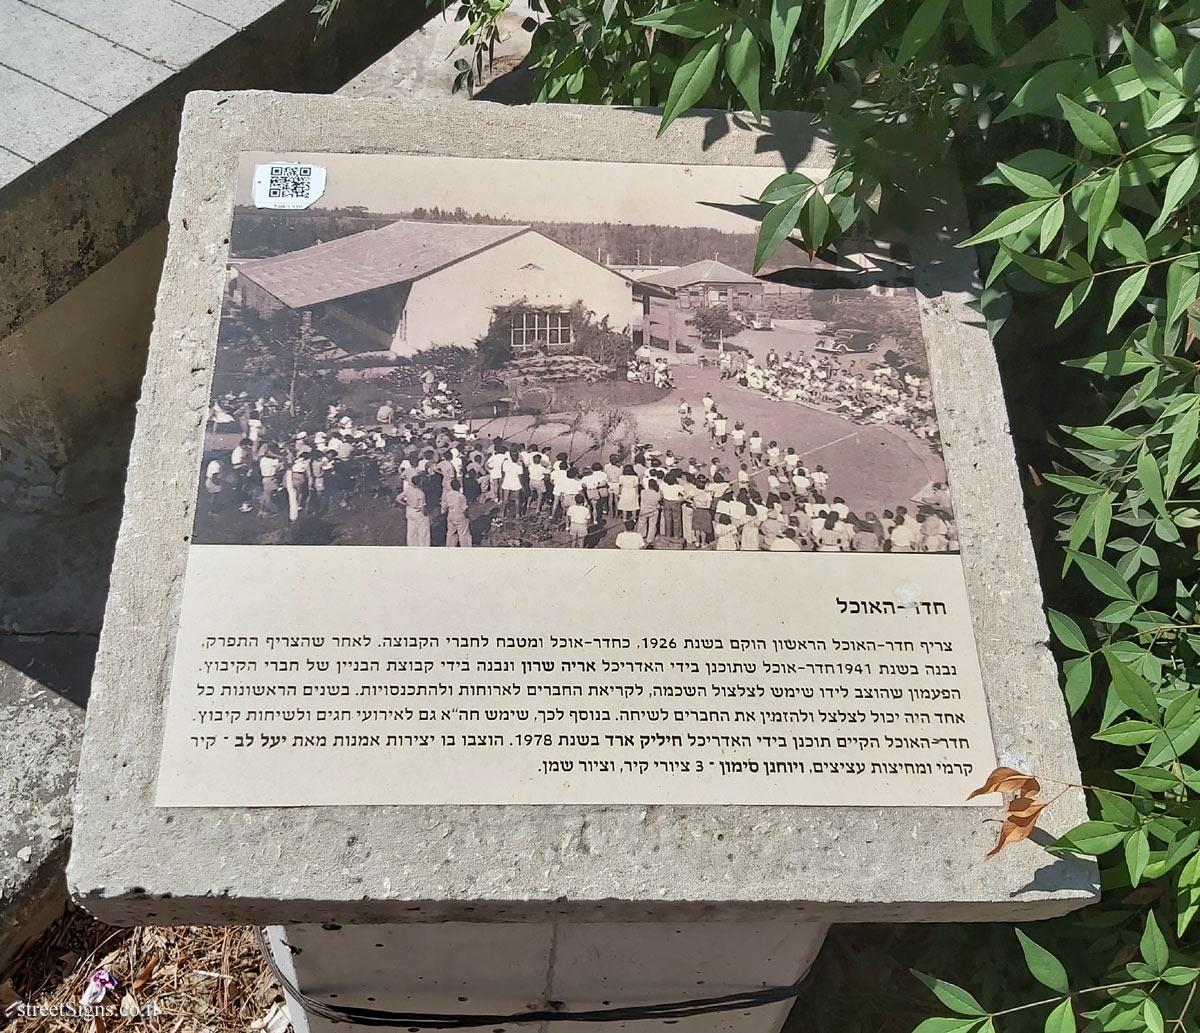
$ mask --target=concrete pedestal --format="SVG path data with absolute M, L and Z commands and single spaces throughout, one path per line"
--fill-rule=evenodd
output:
M 408 1013 L 507 1015 L 562 1008 L 573 1012 L 711 998 L 795 983 L 810 969 L 828 928 L 823 923 L 782 920 L 758 922 L 579 922 L 484 924 L 464 923 L 331 926 L 305 924 L 270 927 L 267 939 L 282 974 L 309 998 L 332 1005 Z M 778 1033 L 795 1002 L 791 998 L 766 1005 L 674 1019 L 677 1033 Z M 663 1018 L 568 1024 L 572 1033 L 660 1030 Z M 297 1033 L 332 1033 L 345 1027 L 304 1011 L 289 995 L 289 1010 Z M 532 1024 L 500 1024 L 483 1027 L 496 1033 L 536 1028 Z M 543 1033 L 559 1025 L 545 1021 L 536 1026 Z
M 185 113 L 166 264 L 131 462 L 126 506 L 80 766 L 70 886 L 80 904 L 111 924 L 268 924 L 284 974 L 313 999 L 389 1010 L 511 1013 L 561 1005 L 575 1009 L 672 1001 L 791 984 L 811 964 L 829 922 L 1027 921 L 1066 913 L 1097 899 L 1093 861 L 1047 854 L 1031 840 L 988 860 L 1002 812 L 998 806 L 930 806 L 918 797 L 896 805 L 714 804 L 427 803 L 419 805 L 155 806 L 155 787 L 164 729 L 164 693 L 173 661 L 227 263 L 239 154 L 367 153 L 611 161 L 830 169 L 834 151 L 804 116 L 770 116 L 765 127 L 742 130 L 728 114 L 694 113 L 657 138 L 658 115 L 628 110 L 472 104 L 453 107 L 268 94 L 193 94 Z M 968 305 L 977 279 L 950 197 L 928 230 L 904 242 L 910 249 L 962 548 L 962 568 L 997 762 L 1073 785 L 1079 777 L 1041 605 L 1000 385 L 988 337 Z M 776 1030 L 789 1009 L 780 1005 L 677 1022 L 687 1032 Z M 1086 819 L 1083 792 L 1068 788 L 1042 818 L 1047 838 Z M 290 585 L 263 581 L 263 594 L 286 593 Z

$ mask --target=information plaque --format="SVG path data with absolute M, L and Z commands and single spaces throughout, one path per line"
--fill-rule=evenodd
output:
M 921 320 L 902 256 L 873 241 L 824 263 L 788 244 L 756 270 L 757 199 L 777 173 L 769 168 L 367 155 L 243 153 L 192 532 L 166 712 L 156 805 L 241 807 L 358 804 L 706 804 L 959 806 L 996 762 L 974 637 Z

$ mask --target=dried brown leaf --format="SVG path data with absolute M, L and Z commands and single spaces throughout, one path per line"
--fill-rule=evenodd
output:
M 1047 801 L 1039 801 L 1027 796 L 1020 796 L 1007 803 L 1006 809 L 1012 817 L 1034 817 L 1047 805 Z
M 1002 793 L 1020 791 L 1025 795 L 1031 795 L 1037 793 L 1040 789 L 1040 785 L 1035 777 L 1023 773 L 1009 767 L 1002 766 L 995 769 L 990 773 L 985 781 L 984 785 L 970 793 L 967 799 L 994 792 Z
M 132 983 L 132 989 L 137 990 L 147 983 L 159 962 L 158 957 L 151 957 L 142 968 Z
M 997 845 L 984 856 L 992 857 L 1005 847 L 1028 838 L 1036 824 L 1037 812 L 1027 817 L 1010 815 L 1003 821 Z
M 1011 768 L 1002 766 L 995 769 L 988 775 L 983 785 L 970 793 L 967 799 L 996 791 L 996 786 L 1004 779 L 1021 773 Z

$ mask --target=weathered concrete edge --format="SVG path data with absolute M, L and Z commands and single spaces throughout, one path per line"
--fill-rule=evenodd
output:
M 69 883 L 84 905 L 111 922 L 246 921 L 252 908 L 262 922 L 430 919 L 421 901 L 444 900 L 439 917 L 533 920 L 565 895 L 573 911 L 607 918 L 629 900 L 641 915 L 668 919 L 703 909 L 706 917 L 741 917 L 760 907 L 840 920 L 979 920 L 1052 916 L 1096 899 L 1092 863 L 1049 857 L 1029 843 L 984 862 L 995 837 L 994 810 L 960 809 L 898 812 L 875 808 L 308 808 L 300 810 L 154 810 L 152 803 L 161 711 L 189 533 L 193 479 L 216 334 L 237 150 L 405 152 L 770 165 L 780 159 L 754 136 L 713 132 L 724 114 L 683 118 L 656 143 L 656 115 L 612 109 L 506 108 L 483 104 L 442 107 L 300 96 L 195 94 L 188 101 L 171 213 L 171 238 L 130 474 L 128 499 L 88 721 L 80 796 L 93 804 L 79 812 Z M 983 330 L 969 325 L 970 258 L 945 243 L 923 260 L 944 263 L 923 285 L 923 315 L 941 397 L 957 389 L 967 404 L 942 408 L 970 586 L 976 591 L 975 626 L 989 681 L 998 753 L 1050 777 L 1074 780 L 1074 753 L 1049 653 L 1028 543 L 1016 474 L 990 342 Z M 829 167 L 831 150 L 795 116 L 773 118 L 773 128 L 809 167 Z M 1082 795 L 1068 792 L 1047 815 L 1047 830 L 1059 833 L 1085 817 Z M 918 902 L 935 876 L 944 891 L 941 903 Z M 958 482 L 984 467 L 988 483 L 966 491 Z M 853 901 L 838 892 L 839 881 L 852 873 L 857 886 Z M 129 762 L 123 782 L 111 782 L 112 761 Z M 747 827 L 756 829 L 756 851 L 736 834 Z
M 3 909 L 0 913 L 0 972 L 4 969 L 29 938 L 43 932 L 61 915 L 68 898 L 67 884 L 64 873 L 68 860 L 70 842 L 67 837 L 59 840 L 41 860 L 8 895 L 8 899 L 2 902 Z

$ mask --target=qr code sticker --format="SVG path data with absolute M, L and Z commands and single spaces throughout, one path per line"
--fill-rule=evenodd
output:
M 270 171 L 270 182 L 268 196 L 272 198 L 293 198 L 308 199 L 312 190 L 312 166 L 273 165 Z
M 309 207 L 325 193 L 326 171 L 322 166 L 298 162 L 273 162 L 255 166 L 252 189 L 254 205 L 261 208 L 296 209 Z

